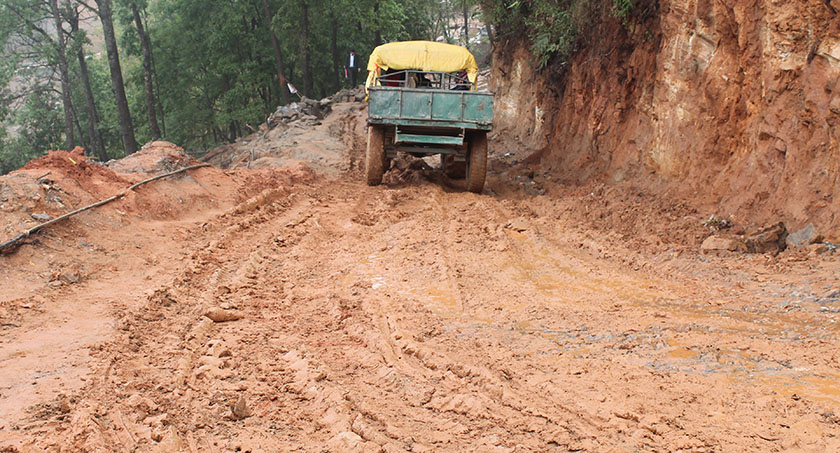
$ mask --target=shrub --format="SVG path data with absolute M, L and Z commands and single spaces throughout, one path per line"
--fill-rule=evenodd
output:
M 584 32 L 595 24 L 596 13 L 609 5 L 602 0 L 484 0 L 482 4 L 485 20 L 495 26 L 500 35 L 517 33 L 524 28 L 539 68 L 544 69 L 552 60 L 564 66 L 576 48 Z M 632 0 L 612 0 L 611 11 L 613 16 L 619 19 L 626 25 L 629 20 L 633 7 Z

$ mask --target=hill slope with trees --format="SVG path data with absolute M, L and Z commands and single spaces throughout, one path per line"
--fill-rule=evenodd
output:
M 350 1 L 298 0 L 287 2 L 272 0 L 249 0 L 238 2 L 195 0 L 152 1 L 146 0 L 10 0 L 0 5 L 0 173 L 8 172 L 51 149 L 83 146 L 89 155 L 105 160 L 134 152 L 140 144 L 163 137 L 196 152 L 247 135 L 278 106 L 298 99 L 288 91 L 289 82 L 304 96 L 316 99 L 334 93 L 347 84 L 344 73 L 345 59 L 351 48 L 363 59 L 378 44 L 395 40 L 426 39 L 465 43 L 462 24 L 478 14 L 472 0 L 372 0 Z

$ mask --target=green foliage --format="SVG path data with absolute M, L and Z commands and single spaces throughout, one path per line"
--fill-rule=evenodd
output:
M 548 63 L 550 58 L 556 55 L 565 57 L 570 53 L 578 34 L 578 30 L 574 21 L 572 7 L 566 3 L 541 2 L 536 4 L 532 12 L 525 21 L 526 24 L 531 31 L 532 49 L 538 60 L 538 67 L 542 70 Z
M 588 28 L 594 26 L 602 11 L 609 7 L 613 16 L 619 19 L 626 25 L 629 20 L 633 7 L 633 0 L 611 0 L 611 4 L 603 0 L 481 0 L 485 21 L 494 25 L 499 36 L 524 35 L 531 44 L 531 49 L 537 60 L 538 67 L 542 69 L 552 63 L 562 66 L 566 64 L 569 58 L 584 37 Z
M 621 20 L 624 25 L 628 23 L 633 6 L 632 0 L 613 0 L 612 11 L 613 16 Z
M 149 24 L 161 90 L 160 96 L 167 118 L 167 138 L 193 149 L 207 148 L 221 141 L 228 141 L 249 132 L 248 125 L 255 127 L 279 104 L 281 98 L 268 26 L 278 34 L 287 78 L 298 90 L 304 89 L 302 48 L 309 48 L 313 87 L 312 97 L 319 98 L 329 95 L 346 83 L 342 69 L 349 50 L 354 48 L 363 65 L 365 56 L 375 47 L 377 34 L 385 41 L 412 39 L 428 39 L 432 21 L 424 11 L 434 0 L 399 1 L 395 0 L 307 0 L 309 11 L 309 36 L 305 43 L 301 30 L 302 0 L 282 2 L 269 0 L 273 16 L 270 24 L 266 23 L 260 0 L 234 2 L 215 0 L 174 0 L 151 3 Z M 142 78 L 139 72 L 130 78 L 140 92 Z M 336 53 L 334 62 L 331 39 L 334 25 L 336 28 Z M 137 103 L 143 100 L 138 93 Z M 357 79 L 365 78 L 362 72 Z
M 732 227 L 733 222 L 729 219 L 722 218 L 712 215 L 706 220 L 702 222 L 701 221 L 701 225 L 710 229 L 714 231 L 718 231 Z
M 48 12 L 45 8 L 45 3 L 35 0 L 6 0 L 0 6 L 0 173 L 4 173 L 19 167 L 31 158 L 39 156 L 46 150 L 60 145 L 63 128 L 63 109 L 54 69 L 57 64 L 56 56 L 55 37 L 49 34 L 49 28 L 44 26 L 48 21 Z
M 16 128 L 6 135 L 5 139 L 0 144 L 0 172 L 5 173 L 22 166 L 29 160 L 44 154 L 47 150 L 57 148 L 62 144 L 63 116 L 59 100 L 48 87 L 40 87 L 23 98 L 13 117 Z
M 313 98 L 324 97 L 347 85 L 343 70 L 348 51 L 354 47 L 361 69 L 356 81 L 364 81 L 366 58 L 377 44 L 397 40 L 442 38 L 458 42 L 458 33 L 451 33 L 453 17 L 462 17 L 465 6 L 474 9 L 475 0 L 267 0 L 274 17 L 265 18 L 262 0 L 113 0 L 113 10 L 125 87 L 137 139 L 141 144 L 152 137 L 146 111 L 141 46 L 131 6 L 136 4 L 151 39 L 160 122 L 165 117 L 165 138 L 198 153 L 220 143 L 231 141 L 246 134 L 263 122 L 282 100 L 269 28 L 277 34 L 282 53 L 285 77 L 299 89 L 303 89 L 304 62 L 301 49 L 309 48 Z M 0 4 L 0 172 L 10 171 L 51 148 L 64 146 L 63 107 L 58 83 L 57 50 L 49 0 L 3 0 Z M 120 157 L 123 150 L 106 53 L 99 39 L 88 40 L 87 32 L 98 35 L 99 23 L 72 27 L 77 11 L 84 17 L 96 18 L 80 0 L 59 0 L 68 41 L 66 49 L 78 143 L 88 143 L 88 109 L 77 53 L 84 50 L 99 121 L 98 125 L 109 157 Z M 303 1 L 309 8 L 309 36 L 300 33 Z
M 488 0 L 482 3 L 486 21 L 495 25 L 499 34 L 515 34 L 524 32 L 531 44 L 531 49 L 537 60 L 537 64 L 540 69 L 545 68 L 551 60 L 565 62 L 573 50 L 579 38 L 582 28 L 586 26 L 591 6 L 590 0 Z
M 248 124 L 258 125 L 279 97 L 270 91 L 268 85 L 274 66 L 268 34 L 260 29 L 260 11 L 257 2 L 232 2 L 197 0 L 180 0 L 169 2 L 158 2 L 152 5 L 150 26 L 160 87 L 160 99 L 167 114 L 167 138 L 189 148 L 204 148 L 223 140 L 232 139 L 241 134 Z M 142 104 L 142 75 L 139 71 L 132 79 L 138 95 L 133 104 Z

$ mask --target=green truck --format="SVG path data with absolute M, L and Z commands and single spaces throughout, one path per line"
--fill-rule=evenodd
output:
M 440 72 L 410 69 L 385 71 L 376 68 L 376 73 L 369 78 L 368 140 L 366 154 L 365 176 L 368 185 L 378 185 L 397 153 L 404 152 L 419 157 L 435 154 L 441 155 L 441 167 L 449 178 L 464 179 L 467 190 L 477 193 L 482 192 L 485 181 L 487 154 L 487 133 L 492 129 L 493 113 L 493 94 L 475 91 L 475 76 L 471 82 L 465 72 Z

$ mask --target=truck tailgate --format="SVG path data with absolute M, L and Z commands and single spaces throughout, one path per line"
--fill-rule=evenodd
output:
M 476 128 L 474 129 L 488 129 L 492 126 L 493 112 L 493 93 L 468 91 L 419 89 L 387 87 L 375 87 L 370 90 L 369 117 L 371 122 L 395 124 L 420 124 L 434 126 Z

